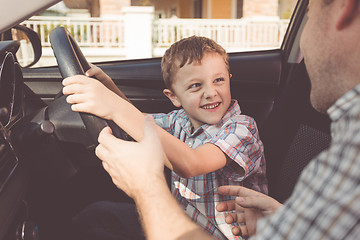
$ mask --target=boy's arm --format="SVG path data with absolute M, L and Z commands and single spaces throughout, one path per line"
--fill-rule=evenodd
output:
M 82 75 L 78 75 L 64 79 L 63 84 L 64 85 L 63 92 L 66 95 L 70 95 L 66 99 L 68 103 L 72 104 L 71 107 L 73 111 L 90 113 L 98 116 L 104 119 L 112 120 L 121 128 L 137 141 L 143 140 L 143 126 L 144 116 L 142 112 L 129 102 L 110 90 L 97 80 Z M 193 150 L 183 142 L 170 134 L 158 126 L 157 129 L 167 157 L 166 166 L 181 176 L 186 178 L 211 172 L 221 168 L 226 165 L 227 159 L 226 155 L 216 146 L 212 144 L 205 144 Z
M 159 126 L 158 133 L 160 137 L 164 151 L 167 157 L 172 165 L 172 170 L 182 177 L 187 178 L 204 174 L 215 171 L 225 166 L 230 159 L 227 156 L 220 148 L 215 145 L 210 143 L 206 143 L 194 149 L 191 148 L 186 144 L 182 141 L 178 139 L 161 128 Z
M 187 178 L 211 172 L 219 169 L 225 166 L 228 160 L 226 155 L 218 147 L 213 144 L 205 144 L 194 149 L 190 148 L 187 144 L 167 132 L 159 126 L 157 126 L 157 130 L 160 137 L 161 141 L 166 157 L 165 165 L 170 169 L 176 172 L 179 176 Z M 122 100 L 122 103 L 118 105 L 118 109 L 114 113 L 112 120 L 137 141 L 143 140 L 143 127 L 144 115 L 135 107 L 132 104 Z

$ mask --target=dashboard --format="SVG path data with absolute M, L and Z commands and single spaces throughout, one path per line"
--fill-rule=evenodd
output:
M 4 42 L 0 42 L 0 96 L 0 194 L 17 166 L 19 161 L 11 142 L 10 137 L 13 125 L 15 124 L 16 120 L 22 118 L 22 86 L 23 84 L 21 70 L 15 59 L 14 54 L 18 47 L 18 42 L 14 41 L 6 41 Z
M 39 202 L 46 204 L 51 203 L 52 200 L 47 191 L 53 187 L 46 184 L 48 183 L 61 184 L 76 174 L 79 166 L 99 166 L 100 163 L 93 152 L 89 151 L 87 147 L 91 142 L 79 114 L 72 112 L 70 107 L 63 98 L 56 99 L 51 105 L 47 105 L 38 98 L 24 82 L 22 70 L 16 59 L 16 52 L 19 47 L 19 41 L 0 41 L 0 240 L 9 240 L 22 239 L 22 234 L 32 234 L 36 237 L 29 239 L 36 239 L 38 229 L 36 223 L 46 214 Z M 43 181 L 44 177 L 48 181 Z
M 17 41 L 5 41 L 0 43 L 0 118 L 2 125 L 6 127 L 10 126 L 16 122 L 14 121 L 22 116 L 22 104 L 23 82 L 21 68 L 17 62 L 15 58 L 15 52 L 19 46 Z
M 0 239 L 6 239 L 5 235 L 19 216 L 19 212 L 21 208 L 23 197 L 26 191 L 27 182 L 27 174 L 21 156 L 21 152 L 17 150 L 13 133 L 17 122 L 23 117 L 23 81 L 21 68 L 16 61 L 15 54 L 19 46 L 18 41 L 1 41 L 0 44 L 0 214 Z

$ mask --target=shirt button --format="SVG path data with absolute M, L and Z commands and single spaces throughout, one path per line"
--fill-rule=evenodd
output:
M 186 144 L 190 147 L 192 147 L 192 145 L 193 145 L 191 141 Z
M 185 185 L 186 183 L 186 179 L 182 178 L 181 178 L 180 182 Z

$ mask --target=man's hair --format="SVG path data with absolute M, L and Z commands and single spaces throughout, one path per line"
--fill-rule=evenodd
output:
M 229 71 L 229 65 L 228 56 L 224 48 L 211 39 L 204 37 L 196 36 L 192 36 L 180 40 L 171 45 L 171 46 L 165 53 L 162 59 L 161 66 L 162 73 L 166 88 L 171 89 L 172 84 L 174 76 L 178 70 L 186 64 L 190 64 L 194 62 L 201 63 L 202 59 L 206 53 L 216 53 L 222 56 L 226 65 Z

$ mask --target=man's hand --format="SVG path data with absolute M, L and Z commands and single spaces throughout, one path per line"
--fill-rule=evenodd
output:
M 111 134 L 111 130 L 108 128 L 104 128 L 99 135 L 99 144 L 96 149 L 96 155 L 104 162 L 102 162 L 104 169 L 108 172 L 116 186 L 121 189 L 131 197 L 136 199 L 138 191 L 142 191 L 149 187 L 149 182 L 155 178 L 164 178 L 163 174 L 164 168 L 164 157 L 162 147 L 156 131 L 156 127 L 155 123 L 150 115 L 146 115 L 144 122 L 144 138 L 139 142 L 130 142 L 118 139 Z
M 235 200 L 219 203 L 216 208 L 219 212 L 236 210 L 225 218 L 226 222 L 230 224 L 236 222 L 242 224 L 238 227 L 234 227 L 232 231 L 234 235 L 240 235 L 244 237 L 254 235 L 256 232 L 256 224 L 258 220 L 275 212 L 282 206 L 279 202 L 272 198 L 266 195 L 244 187 L 238 186 L 222 186 L 218 188 L 218 194 L 233 196 L 238 196 Z

